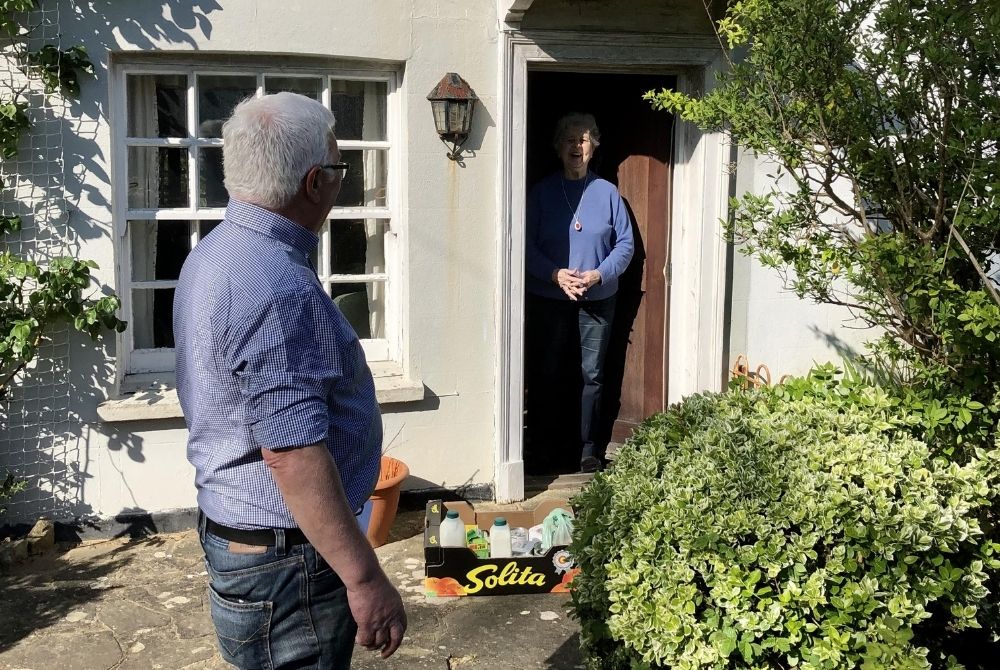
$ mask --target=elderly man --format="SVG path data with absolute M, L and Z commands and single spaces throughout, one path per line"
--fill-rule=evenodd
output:
M 378 477 L 382 430 L 373 381 L 356 335 L 319 284 L 310 259 L 318 244 L 318 233 L 336 199 L 348 166 L 340 161 L 332 112 L 319 103 L 297 94 L 281 93 L 241 102 L 223 128 L 224 173 L 230 199 L 224 221 L 189 254 L 176 289 L 174 309 L 178 391 L 189 431 L 188 456 L 196 470 L 201 538 L 209 574 L 211 613 L 224 659 L 240 668 L 349 668 L 354 642 L 391 656 L 401 642 L 407 623 L 400 596 L 386 577 L 354 516 L 369 496 Z

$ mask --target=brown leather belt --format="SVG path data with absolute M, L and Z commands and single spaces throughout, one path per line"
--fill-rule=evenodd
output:
M 256 529 L 252 530 L 232 528 L 220 524 L 206 517 L 206 530 L 219 538 L 254 546 L 277 546 L 276 533 L 274 529 Z M 299 528 L 285 528 L 284 532 L 286 544 L 291 545 L 307 544 L 308 540 Z

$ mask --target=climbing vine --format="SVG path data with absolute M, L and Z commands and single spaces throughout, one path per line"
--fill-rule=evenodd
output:
M 82 78 L 93 73 L 93 67 L 83 46 L 73 46 L 64 50 L 50 43 L 33 50 L 28 47 L 33 29 L 30 11 L 39 8 L 35 0 L 0 0 L 0 37 L 8 71 L 15 73 L 13 80 L 0 84 L 0 160 L 4 169 L 0 207 L 0 412 L 13 386 L 38 354 L 40 348 L 56 327 L 67 324 L 95 339 L 109 331 L 121 332 L 127 325 L 116 316 L 121 305 L 118 296 L 103 294 L 94 284 L 92 271 L 98 267 L 93 261 L 69 257 L 54 258 L 45 265 L 30 257 L 14 253 L 3 238 L 18 234 L 25 222 L 20 215 L 11 213 L 13 202 L 13 188 L 18 178 L 14 161 L 18 156 L 22 139 L 32 131 L 32 99 L 27 95 L 31 80 L 41 81 L 46 96 L 79 97 Z M 23 488 L 23 483 L 8 473 L 0 472 L 0 501 Z

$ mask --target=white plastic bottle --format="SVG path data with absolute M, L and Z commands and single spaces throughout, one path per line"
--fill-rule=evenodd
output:
M 440 546 L 445 547 L 466 547 L 466 533 L 465 526 L 457 511 L 449 510 L 446 515 L 440 526 Z
M 496 517 L 490 532 L 490 558 L 507 558 L 512 556 L 511 536 L 509 527 L 505 518 L 501 517 Z

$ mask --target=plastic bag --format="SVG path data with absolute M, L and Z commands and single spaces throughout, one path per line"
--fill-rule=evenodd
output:
M 542 525 L 542 551 L 547 552 L 552 546 L 564 546 L 571 543 L 573 527 L 573 515 L 561 508 L 555 508 L 544 518 Z

